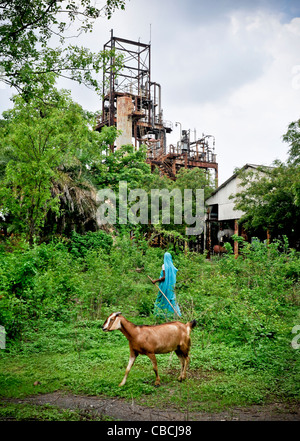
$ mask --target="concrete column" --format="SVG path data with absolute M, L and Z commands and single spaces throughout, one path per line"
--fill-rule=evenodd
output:
M 117 129 L 122 131 L 122 133 L 116 140 L 116 149 L 120 149 L 122 145 L 132 144 L 132 117 L 131 115 L 133 111 L 133 105 L 132 100 L 130 96 L 121 96 L 117 98 Z

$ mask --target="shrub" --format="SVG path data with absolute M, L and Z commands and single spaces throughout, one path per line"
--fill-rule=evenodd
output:
M 100 230 L 95 232 L 88 232 L 82 235 L 72 231 L 71 239 L 69 247 L 71 253 L 78 257 L 83 257 L 87 254 L 88 250 L 101 248 L 108 252 L 110 251 L 113 244 L 112 236 Z

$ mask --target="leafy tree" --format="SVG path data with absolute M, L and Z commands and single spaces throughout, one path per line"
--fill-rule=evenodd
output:
M 52 216 L 52 226 L 57 222 L 57 218 L 62 217 L 64 225 L 69 222 L 74 224 L 80 217 L 83 224 L 95 214 L 97 208 L 95 198 L 96 191 L 88 177 L 88 166 L 94 162 L 101 160 L 101 146 L 105 141 L 106 132 L 101 134 L 92 130 L 94 119 L 93 115 L 83 111 L 82 107 L 72 101 L 69 92 L 65 91 L 58 92 L 54 87 L 47 95 L 41 94 L 43 101 L 37 97 L 28 103 L 20 96 L 14 97 L 14 108 L 4 113 L 4 119 L 0 133 L 0 162 L 1 166 L 0 211 L 10 223 L 10 227 L 20 232 L 25 232 L 28 238 L 32 242 L 34 236 L 39 234 L 45 224 L 46 216 Z
M 256 235 L 264 231 L 269 230 L 273 238 L 284 235 L 288 236 L 291 246 L 299 247 L 298 221 L 300 214 L 300 175 L 299 158 L 300 150 L 299 121 L 290 125 L 288 131 L 282 139 L 290 144 L 289 157 L 286 163 L 275 161 L 272 167 L 261 167 L 258 171 L 259 173 L 251 171 L 244 171 L 239 174 L 242 190 L 235 195 L 235 208 L 244 211 L 241 221 L 249 232 Z
M 209 172 L 199 168 L 195 168 L 189 169 L 182 168 L 177 174 L 176 179 L 174 186 L 182 190 L 187 189 L 192 189 L 194 197 L 195 195 L 195 189 L 204 189 L 204 199 L 208 198 L 212 192 L 214 188 L 214 184 L 212 183 L 211 178 Z
M 186 235 L 186 228 L 191 226 L 186 223 L 184 208 L 184 206 L 187 202 L 184 190 L 188 189 L 192 191 L 191 210 L 194 216 L 196 213 L 196 201 L 201 203 L 196 196 L 196 190 L 204 190 L 203 199 L 203 204 L 205 199 L 212 189 L 210 189 L 209 175 L 203 170 L 198 168 L 188 169 L 183 168 L 176 174 L 176 181 L 170 181 L 169 185 L 165 187 L 171 192 L 174 190 L 180 190 L 181 196 L 180 200 L 176 202 L 176 198 L 171 198 L 170 205 L 170 223 L 165 225 L 160 223 L 154 226 L 153 237 L 162 235 L 163 241 L 168 244 L 172 243 L 175 249 L 178 246 L 182 248 L 188 240 L 196 240 L 195 236 Z M 179 214 L 180 210 L 182 222 L 177 224 L 174 217 Z M 178 202 L 179 206 L 176 205 Z
M 116 8 L 125 9 L 125 0 L 107 0 L 102 7 L 96 7 L 93 0 L 0 0 L 0 44 L 1 48 L 0 67 L 1 80 L 21 93 L 29 100 L 35 93 L 36 86 L 46 81 L 45 74 L 51 72 L 76 81 L 99 90 L 99 85 L 94 73 L 98 73 L 102 67 L 109 59 L 110 53 L 101 51 L 93 54 L 89 49 L 72 44 L 66 44 L 66 40 L 79 35 L 83 32 L 92 32 L 94 21 L 101 16 L 111 17 Z M 120 64 L 120 57 L 115 56 L 116 69 Z
M 119 181 L 126 181 L 127 183 L 128 189 L 135 188 L 145 188 L 153 179 L 150 167 L 146 162 L 146 149 L 143 147 L 137 150 L 131 145 L 126 145 L 112 152 L 107 149 L 105 144 L 102 151 L 102 164 L 97 163 L 92 169 L 91 172 L 94 178 L 94 182 L 98 188 L 103 188 L 110 187 L 113 191 L 118 192 L 119 188 Z M 116 130 L 113 134 L 114 138 L 119 134 Z M 112 128 L 104 128 L 105 132 L 106 133 Z
M 293 184 L 292 182 L 291 190 L 294 200 L 295 205 L 298 207 L 300 206 L 300 175 L 299 177 L 300 169 L 300 119 L 294 122 L 289 125 L 287 133 L 283 137 L 283 141 L 288 143 L 290 147 L 289 152 L 289 157 L 287 162 L 289 167 L 291 171 L 291 174 L 294 173 Z
M 299 165 L 300 161 L 300 119 L 296 121 L 291 123 L 288 127 L 288 129 L 287 133 L 283 135 L 283 141 L 288 143 L 290 147 L 289 152 L 289 156 L 288 163 L 291 164 L 295 165 Z
M 155 173 L 151 173 L 151 168 L 146 162 L 146 148 L 143 146 L 136 150 L 132 145 L 124 145 L 119 149 L 112 151 L 103 144 L 102 155 L 102 160 L 96 163 L 91 167 L 90 171 L 93 182 L 97 189 L 104 189 L 109 188 L 116 194 L 116 223 L 114 226 L 117 230 L 123 232 L 134 231 L 138 234 L 145 234 L 148 229 L 148 225 L 133 225 L 129 222 L 120 225 L 119 212 L 119 198 L 120 182 L 126 182 L 127 190 L 127 197 L 132 189 L 141 189 L 147 193 L 148 201 L 150 201 L 150 197 L 151 188 L 159 188 L 165 181 L 170 182 L 166 179 L 162 179 Z M 104 127 L 104 133 L 109 131 L 113 136 L 112 145 L 116 136 L 118 136 L 118 131 L 113 127 Z M 130 207 L 135 201 L 131 203 L 127 201 L 127 215 Z M 149 220 L 150 218 L 150 202 L 149 203 Z

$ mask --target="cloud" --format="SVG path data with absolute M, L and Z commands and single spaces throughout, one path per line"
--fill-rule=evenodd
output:
M 186 29 L 184 32 L 185 40 L 176 40 L 167 52 L 164 62 L 166 67 L 163 71 L 161 76 L 168 86 L 170 103 L 174 103 L 177 97 L 177 90 L 181 95 L 182 105 L 189 105 L 196 101 L 201 105 L 208 102 L 221 100 L 228 96 L 241 86 L 255 80 L 261 76 L 270 58 L 260 46 L 254 44 L 251 40 L 245 43 L 245 38 L 235 34 L 232 29 L 230 22 L 207 27 L 201 26 L 193 30 Z M 168 76 L 168 71 L 172 73 Z
M 116 11 L 111 20 L 99 19 L 92 34 L 81 35 L 76 43 L 88 47 L 92 50 L 101 50 L 110 37 L 110 30 L 113 29 L 116 36 L 147 43 L 151 40 L 151 68 L 152 80 L 162 84 L 162 102 L 165 120 L 182 122 L 182 128 L 196 130 L 198 137 L 203 133 L 215 135 L 216 141 L 216 151 L 219 164 L 219 184 L 227 179 L 236 167 L 242 166 L 246 163 L 270 164 L 277 158 L 285 160 L 288 146 L 282 143 L 282 137 L 289 123 L 299 118 L 300 78 L 300 57 L 298 48 L 300 33 L 300 1 L 274 0 L 213 0 L 209 2 L 202 0 L 131 0 L 126 3 L 126 11 Z M 71 88 L 73 99 L 81 103 L 83 107 L 93 111 L 101 108 L 101 99 L 93 92 L 69 82 L 60 81 L 58 86 Z M 179 138 L 179 127 L 173 129 L 173 133 L 166 138 L 169 143 L 176 143 Z
M 297 88 L 298 80 L 300 85 L 300 60 L 298 48 L 300 28 L 300 18 L 292 16 L 298 8 L 297 2 L 269 1 L 217 1 L 209 2 L 190 0 L 185 1 L 131 0 L 127 5 L 125 12 L 118 11 L 110 21 L 99 21 L 94 32 L 81 43 L 99 50 L 110 37 L 110 29 L 114 29 L 114 35 L 138 41 L 149 43 L 151 23 L 151 66 L 152 80 L 162 84 L 162 103 L 165 120 L 181 122 L 184 129 L 196 130 L 197 136 L 210 133 L 216 137 L 216 151 L 219 164 L 219 184 L 227 179 L 236 167 L 242 166 L 246 163 L 270 164 L 277 158 L 285 160 L 288 147 L 282 143 L 282 137 L 290 122 L 300 117 L 298 107 L 300 92 Z M 73 86 L 73 97 L 85 107 L 95 110 L 100 108 L 100 100 L 94 93 Z M 168 143 L 176 143 L 179 139 L 179 127 L 174 127 L 173 133 L 167 137 Z
M 246 162 L 270 164 L 277 158 L 285 161 L 288 148 L 281 140 L 290 122 L 300 117 L 298 106 L 300 90 L 297 86 L 300 74 L 298 48 L 300 25 L 300 18 L 295 18 L 285 24 L 281 22 L 280 15 L 254 11 L 238 11 L 230 14 L 230 22 L 226 21 L 221 28 L 211 26 L 210 31 L 213 36 L 208 46 L 210 51 L 204 51 L 202 55 L 204 74 L 199 69 L 200 64 L 195 56 L 189 64 L 189 69 L 182 69 L 177 76 L 174 71 L 167 85 L 167 94 L 164 106 L 171 120 L 176 115 L 185 128 L 197 128 L 197 133 L 213 133 L 216 137 L 216 148 L 219 164 L 221 182 L 228 178 L 236 166 L 243 166 Z M 180 90 L 181 94 L 169 96 L 171 90 Z M 178 131 L 173 134 L 172 142 L 176 141 Z M 184 34 L 189 42 L 191 33 Z M 211 44 L 219 39 L 220 45 Z M 189 59 L 187 51 L 185 59 Z

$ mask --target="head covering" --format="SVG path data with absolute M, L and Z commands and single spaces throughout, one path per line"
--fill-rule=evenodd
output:
M 176 303 L 176 299 L 174 290 L 176 282 L 176 276 L 178 269 L 174 266 L 170 252 L 165 252 L 164 258 L 165 281 L 158 283 L 161 290 L 169 300 L 172 305 L 177 312 L 180 317 L 181 315 L 180 310 L 178 304 Z M 161 311 L 158 309 L 162 310 L 169 315 L 173 315 L 175 314 L 173 309 L 165 298 L 160 291 L 159 291 L 154 307 L 154 313 L 157 315 L 161 315 Z M 160 278 L 163 277 L 163 268 L 161 271 Z
M 169 252 L 165 252 L 164 257 L 165 280 L 164 283 L 165 287 L 173 290 L 174 287 L 176 283 L 176 275 L 178 270 L 174 265 L 173 263 L 171 254 Z M 162 269 L 161 277 L 163 277 L 163 271 Z

